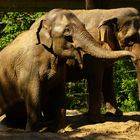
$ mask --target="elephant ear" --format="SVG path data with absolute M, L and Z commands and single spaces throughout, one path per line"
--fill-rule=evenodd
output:
M 99 38 L 101 42 L 101 43 L 105 43 L 104 42 L 108 44 L 110 49 L 112 50 L 116 50 L 120 49 L 119 43 L 117 39 L 116 34 L 118 30 L 118 26 L 117 22 L 118 22 L 117 18 L 114 18 L 106 20 L 102 22 L 101 22 L 98 28 L 99 28 Z
M 45 47 L 50 48 L 51 48 L 52 44 L 52 39 L 50 35 L 49 25 L 48 27 L 47 22 L 46 20 L 41 20 L 38 28 L 36 33 L 38 42 L 37 45 L 40 44 L 45 45 Z

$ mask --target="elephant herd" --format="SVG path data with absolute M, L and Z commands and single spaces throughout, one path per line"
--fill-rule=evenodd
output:
M 107 111 L 113 111 L 112 113 L 117 116 L 122 116 L 122 111 L 118 109 L 114 92 L 113 81 L 113 63 L 117 60 L 126 57 L 131 57 L 137 71 L 138 85 L 140 91 L 140 72 L 139 69 L 140 65 L 139 61 L 140 53 L 140 13 L 134 8 L 119 8 L 117 9 L 103 10 L 99 9 L 91 10 L 74 10 L 54 9 L 50 11 L 33 23 L 29 30 L 25 31 L 17 36 L 15 40 L 2 50 L 0 52 L 0 115 L 6 114 L 7 120 L 19 119 L 21 122 L 25 120 L 26 124 L 25 129 L 29 131 L 37 131 L 46 126 L 48 131 L 57 131 L 65 126 L 66 107 L 65 96 L 65 83 L 71 81 L 76 81 L 83 78 L 87 79 L 89 96 L 88 101 L 88 111 L 87 118 L 90 123 L 102 122 L 106 119 L 100 114 L 101 103 L 101 97 L 103 96 L 104 100 L 107 105 Z M 138 96 L 140 101 L 140 92 L 139 92 Z

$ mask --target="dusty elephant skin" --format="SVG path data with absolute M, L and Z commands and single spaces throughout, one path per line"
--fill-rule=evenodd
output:
M 89 54 L 97 58 L 113 60 L 114 61 L 126 56 L 132 56 L 135 60 L 135 55 L 128 51 L 111 51 L 105 50 L 99 47 L 100 44 L 88 33 L 84 26 L 76 16 L 69 11 L 65 10 L 55 9 L 49 12 L 46 19 L 40 21 L 38 27 L 24 32 L 19 35 L 13 42 L 1 51 L 0 56 L 0 89 L 2 94 L 0 94 L 0 115 L 5 114 L 10 118 L 11 113 L 14 109 L 14 105 L 20 102 L 24 102 L 27 114 L 26 130 L 31 130 L 36 131 L 41 128 L 46 126 L 51 131 L 55 131 L 58 129 L 63 127 L 65 115 L 65 91 L 66 71 L 66 67 L 65 63 L 67 59 L 76 59 L 80 65 L 82 63 L 82 54 Z M 42 111 L 44 115 L 46 120 L 42 120 Z M 14 115 L 17 113 L 13 112 Z M 12 116 L 13 118 L 17 116 Z
M 85 25 L 90 34 L 94 37 L 96 41 L 100 42 L 102 46 L 102 48 L 110 50 L 115 50 L 126 49 L 134 53 L 137 57 L 139 59 L 140 54 L 139 56 L 140 49 L 139 45 L 140 41 L 140 28 L 139 30 L 140 17 L 139 12 L 134 8 L 120 8 L 116 9 L 104 10 L 99 9 L 91 10 L 71 10 Z M 77 62 L 67 61 L 67 70 L 68 72 L 67 81 L 74 81 L 84 78 L 82 77 L 86 77 L 88 81 L 89 99 L 89 119 L 93 122 L 99 121 L 103 119 L 100 113 L 101 101 L 101 91 L 102 91 L 107 110 L 108 111 L 113 113 L 117 116 L 123 115 L 122 114 L 122 112 L 118 109 L 114 92 L 113 77 L 113 63 L 108 64 L 108 63 L 101 61 L 97 63 L 96 64 L 97 61 L 92 57 L 88 55 L 84 57 L 84 66 L 83 64 L 84 69 L 80 71 L 80 67 L 75 63 Z M 137 72 L 138 83 L 139 93 L 140 93 L 140 73 L 139 69 L 140 69 L 139 61 L 137 61 L 137 63 L 134 62 Z M 34 23 L 31 27 L 32 28 L 36 28 L 36 27 L 41 19 L 45 18 L 45 15 L 44 15 Z M 139 101 L 140 99 L 140 94 L 139 96 Z
M 140 38 L 140 27 L 140 15 L 138 11 L 134 8 L 117 8 L 119 9 L 101 10 L 87 10 L 79 11 L 81 10 L 73 11 L 82 22 L 86 25 L 86 29 L 91 33 L 94 38 L 102 44 L 102 48 L 108 49 L 111 50 L 115 50 L 126 49 L 133 52 L 137 56 L 138 60 L 140 55 L 139 53 L 140 47 L 139 48 Z M 93 79 L 89 78 L 88 82 L 89 90 L 89 112 L 90 116 L 89 116 L 91 120 L 95 114 L 99 114 L 99 109 L 101 105 L 100 103 L 101 97 L 100 92 L 102 91 L 107 110 L 107 111 L 115 113 L 118 117 L 118 115 L 122 115 L 122 112 L 118 109 L 114 92 L 113 81 L 113 66 L 104 63 L 98 64 L 99 65 L 89 62 L 90 58 L 89 59 L 87 58 L 85 63 L 86 67 L 86 74 L 88 75 L 92 75 Z M 136 64 L 134 61 L 134 63 L 137 71 L 137 75 L 139 75 L 139 59 Z M 90 73 L 94 72 L 97 74 L 95 75 Z M 95 71 L 94 68 L 96 65 L 97 69 Z M 139 84 L 138 82 L 138 87 L 140 87 Z M 95 112 L 92 110 L 96 110 Z M 138 77 L 139 80 L 139 76 Z
M 111 50 L 115 50 L 126 49 L 134 53 L 137 57 L 139 60 L 140 54 L 139 55 L 140 49 L 140 15 L 138 11 L 134 8 L 117 8 L 119 9 L 101 10 L 90 10 L 82 11 L 78 10 L 73 12 L 77 15 L 77 16 L 86 26 L 86 28 L 92 35 L 96 40 L 101 42 L 102 46 L 102 48 L 105 48 Z M 94 114 L 98 114 L 98 111 L 97 113 L 92 110 L 96 110 L 99 111 L 100 106 L 99 104 L 101 97 L 99 97 L 101 91 L 102 91 L 107 110 L 112 112 L 116 114 L 116 115 L 120 115 L 122 114 L 120 110 L 118 109 L 114 92 L 113 81 L 113 67 L 112 65 L 108 66 L 107 64 L 99 64 L 97 69 L 93 71 L 97 74 L 95 76 L 93 73 L 93 79 L 89 79 L 89 88 L 90 95 L 89 100 L 89 113 L 92 118 L 92 113 Z M 134 62 L 137 71 L 138 79 L 139 80 L 139 61 L 138 59 L 137 63 Z M 96 65 L 95 64 L 91 67 L 88 67 L 89 65 L 86 66 L 91 70 L 86 74 L 91 74 L 91 73 Z M 102 83 L 98 83 L 94 81 L 100 81 L 98 80 L 100 79 Z M 87 64 L 90 62 L 87 58 Z M 95 84 L 94 88 L 90 85 L 94 85 L 92 84 Z M 138 87 L 140 87 L 139 82 L 138 83 Z M 100 85 L 100 91 L 98 87 Z M 140 98 L 139 96 L 139 100 L 140 102 Z

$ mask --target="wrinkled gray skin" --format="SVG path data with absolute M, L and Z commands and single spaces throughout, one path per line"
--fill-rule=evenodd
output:
M 86 28 L 90 33 L 96 40 L 97 41 L 101 43 L 103 49 L 104 48 L 110 50 L 115 50 L 126 49 L 132 52 L 136 55 L 138 59 L 140 58 L 140 23 L 140 19 L 139 12 L 134 8 L 119 8 L 117 9 L 103 10 L 99 9 L 91 10 L 72 10 L 73 13 L 85 24 Z M 104 101 L 106 104 L 107 111 L 112 112 L 110 113 L 115 113 L 115 115 L 122 115 L 122 112 L 118 109 L 114 92 L 113 79 L 113 64 L 100 61 L 96 64 L 96 60 L 92 58 L 94 57 L 88 56 L 84 59 L 84 68 L 80 73 L 80 68 L 74 62 L 67 61 L 68 72 L 67 81 L 75 81 L 83 78 L 86 77 L 88 82 L 89 98 L 89 111 L 88 116 L 90 121 L 93 122 L 104 120 L 101 114 L 100 115 L 101 99 L 101 92 L 103 93 Z M 132 59 L 134 65 L 135 65 L 137 71 L 137 75 L 139 92 L 139 102 L 140 100 L 140 61 L 139 59 L 136 64 Z M 36 28 L 37 24 L 38 24 L 39 20 L 45 17 L 46 16 L 42 17 L 34 23 L 31 27 L 32 28 Z
M 85 28 L 85 27 L 76 16 L 69 11 L 56 9 L 49 12 L 47 16 L 44 20 L 39 21 L 37 28 L 33 28 L 20 34 L 13 42 L 2 50 L 0 54 L 0 92 L 3 94 L 0 94 L 0 115 L 4 114 L 8 115 L 18 107 L 21 113 L 21 108 L 17 104 L 21 102 L 25 103 L 25 107 L 26 109 L 23 114 L 26 116 L 27 111 L 27 119 L 26 130 L 31 130 L 36 131 L 42 127 L 46 126 L 52 131 L 54 131 L 62 127 L 63 127 L 65 114 L 65 92 L 66 70 L 66 59 L 73 59 L 77 60 L 79 67 L 82 63 L 83 56 L 88 54 L 93 56 L 95 60 L 99 58 L 104 59 L 108 59 L 113 61 L 121 58 L 127 56 L 131 56 L 135 59 L 134 55 L 128 51 L 107 51 L 99 47 L 101 45 L 95 41 Z M 42 111 L 49 122 L 42 122 Z M 15 115 L 20 113 L 17 111 L 12 113 Z
M 140 51 L 140 43 L 139 45 L 140 39 L 140 17 L 139 13 L 136 9 L 132 8 L 119 8 L 121 9 L 100 10 L 82 11 L 82 15 L 80 11 L 76 11 L 74 12 L 77 16 L 86 26 L 87 30 L 91 33 L 94 38 L 102 44 L 102 48 L 105 48 L 111 50 L 115 50 L 126 49 L 133 52 L 137 57 L 139 59 L 140 55 L 139 53 Z M 111 112 L 116 114 L 117 115 L 122 115 L 122 112 L 118 109 L 114 92 L 113 81 L 113 67 L 108 65 L 109 64 L 98 64 L 97 68 L 96 72 L 95 70 L 96 75 L 92 74 L 93 79 L 89 78 L 88 82 L 89 88 L 89 116 L 90 120 L 92 120 L 92 116 L 96 116 L 93 114 L 99 114 L 99 109 L 101 105 L 101 104 L 98 103 L 101 98 L 100 94 L 99 94 L 102 90 L 103 94 L 104 100 L 106 104 L 107 112 Z M 140 68 L 139 61 L 137 61 L 137 63 L 133 62 L 136 67 L 136 71 Z M 93 72 L 94 70 L 95 64 L 91 67 L 87 67 L 89 66 L 88 64 L 86 69 L 90 69 L 90 74 L 92 69 Z M 137 72 L 138 78 L 138 87 L 140 87 L 139 75 L 140 75 L 138 70 Z M 95 84 L 95 81 L 100 81 L 100 83 Z M 102 84 L 100 79 L 102 74 Z M 97 112 L 91 111 L 93 110 L 97 110 Z M 86 64 L 90 61 L 88 59 L 88 61 Z M 140 100 L 140 95 L 139 97 L 139 102 Z M 94 85 L 95 86 L 90 86 L 90 85 Z M 140 94 L 140 89 L 139 92 Z
M 102 48 L 105 48 L 111 50 L 115 50 L 126 49 L 134 53 L 139 60 L 140 55 L 140 15 L 138 11 L 136 9 L 132 8 L 119 8 L 117 9 L 103 10 L 99 10 L 79 11 L 74 11 L 74 12 L 81 21 L 86 25 L 86 29 L 90 32 L 93 37 L 102 44 Z M 93 79 L 89 78 L 88 82 L 89 90 L 89 117 L 92 122 L 92 116 L 96 116 L 93 114 L 99 114 L 99 110 L 101 105 L 99 100 L 101 100 L 101 97 L 100 92 L 103 92 L 104 102 L 105 100 L 107 111 L 115 113 L 117 115 L 122 115 L 122 112 L 118 109 L 114 92 L 113 81 L 113 67 L 114 66 L 103 63 L 89 67 L 88 63 L 89 64 L 92 65 L 91 62 L 89 63 L 90 58 L 85 65 L 87 64 L 87 68 L 84 68 L 90 70 L 90 72 L 86 72 L 89 76 L 92 72 L 93 71 L 97 74 L 92 74 Z M 139 75 L 140 75 L 138 70 L 140 67 L 139 62 L 140 64 L 140 59 L 139 61 L 138 59 L 137 63 L 133 62 L 136 67 L 138 78 L 138 87 L 140 87 Z M 96 66 L 96 70 L 95 72 L 94 68 L 92 68 Z M 139 96 L 139 102 L 140 100 L 140 95 Z M 100 80 L 98 79 L 102 79 L 102 81 Z M 92 110 L 97 110 L 97 113 L 96 111 Z M 96 85 L 95 83 L 96 80 Z M 90 86 L 93 85 L 95 86 Z M 140 89 L 139 92 L 140 93 Z

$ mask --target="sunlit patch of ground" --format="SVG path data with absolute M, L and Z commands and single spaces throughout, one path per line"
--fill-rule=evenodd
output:
M 106 119 L 109 120 L 103 123 L 93 124 L 87 124 L 86 118 L 87 117 L 76 110 L 72 111 L 70 109 L 67 113 L 68 115 L 67 119 L 68 121 L 68 125 L 63 133 L 37 133 L 26 132 L 23 130 L 19 129 L 15 129 L 9 128 L 4 125 L 0 124 L 0 140 L 25 140 L 139 140 L 140 138 L 140 112 L 132 112 L 124 113 L 123 117 L 114 118 L 110 117 Z M 3 115 L 3 118 L 1 117 L 2 120 L 4 117 Z

